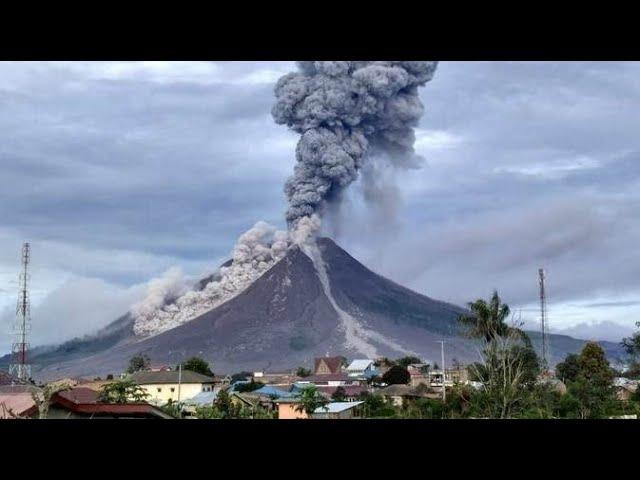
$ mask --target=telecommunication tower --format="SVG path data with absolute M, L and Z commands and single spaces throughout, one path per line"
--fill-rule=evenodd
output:
M 16 310 L 16 322 L 14 328 L 15 340 L 12 346 L 12 363 L 9 368 L 9 373 L 25 381 L 31 379 L 31 367 L 28 363 L 27 354 L 29 349 L 29 345 L 27 341 L 27 334 L 30 330 L 30 305 L 28 285 L 29 276 L 28 271 L 28 267 L 30 260 L 30 243 L 24 243 L 22 250 L 22 271 L 19 278 L 20 290 Z
M 549 365 L 549 350 L 548 327 L 548 322 L 546 302 L 545 281 L 545 272 L 543 268 L 539 268 L 539 284 L 540 306 L 540 318 L 542 339 L 541 340 L 541 357 L 543 369 L 548 369 Z

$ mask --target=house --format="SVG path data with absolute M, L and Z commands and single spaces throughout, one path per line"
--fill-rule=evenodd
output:
M 202 407 L 212 407 L 216 400 L 218 395 L 219 391 L 202 391 L 191 398 L 187 399 L 183 402 L 183 411 L 186 415 L 184 416 L 191 416 L 195 415 L 197 408 Z
M 338 374 L 342 373 L 342 369 L 344 362 L 344 357 L 327 357 L 315 358 L 314 365 L 314 375 L 321 375 Z
M 302 419 L 309 418 L 305 411 L 298 411 L 297 409 L 300 404 L 299 400 L 295 398 L 283 398 L 274 401 L 277 412 L 277 419 Z
M 77 387 L 72 389 L 58 392 L 53 395 L 51 399 L 47 418 L 59 419 L 78 418 L 117 418 L 146 419 L 159 418 L 168 419 L 173 418 L 147 402 L 117 403 L 107 403 L 99 401 L 99 393 L 94 390 L 84 387 Z
M 410 386 L 415 387 L 422 385 L 429 387 L 431 386 L 429 374 L 429 364 L 419 363 L 421 364 L 411 364 L 406 367 L 410 375 Z
M 145 390 L 149 395 L 149 401 L 156 404 L 164 404 L 170 401 L 179 401 L 193 397 L 202 391 L 214 391 L 214 378 L 191 371 L 187 370 L 169 370 L 167 371 L 140 371 L 131 375 L 130 379 Z
M 259 381 L 266 384 L 278 386 L 283 387 L 287 387 L 294 383 L 300 379 L 297 375 L 290 373 L 277 373 L 257 372 L 253 372 L 253 378 L 255 382 Z
M 382 396 L 385 400 L 390 402 L 395 406 L 402 407 L 407 399 L 424 398 L 440 398 L 440 394 L 431 391 L 424 386 L 414 387 L 407 385 L 391 385 L 375 392 L 375 395 Z
M 613 384 L 617 399 L 625 402 L 630 400 L 633 395 L 637 392 L 638 388 L 640 382 L 637 380 L 633 380 L 621 377 L 615 377 L 613 383 Z
M 342 389 L 345 401 L 357 401 L 363 393 L 368 393 L 368 388 L 363 385 L 348 385 L 346 386 L 320 386 L 316 387 L 318 391 L 325 395 L 328 398 L 332 398 L 334 394 L 339 390 L 337 389 Z
M 354 402 L 332 402 L 323 407 L 318 407 L 310 417 L 314 419 L 349 419 L 354 418 L 360 415 L 360 406 L 365 402 L 359 401 Z
M 0 393 L 0 419 L 25 418 L 32 418 L 38 416 L 38 409 L 34 401 L 30 391 L 15 391 L 17 392 L 5 393 Z
M 347 374 L 352 377 L 365 378 L 370 378 L 376 376 L 380 374 L 379 370 L 375 366 L 373 360 L 365 359 L 355 359 L 347 366 L 346 371 Z
M 352 377 L 345 373 L 338 373 L 334 374 L 323 374 L 306 377 L 298 381 L 295 385 L 304 385 L 313 384 L 317 386 L 333 386 L 335 387 L 340 386 L 359 385 L 363 383 L 362 379 Z

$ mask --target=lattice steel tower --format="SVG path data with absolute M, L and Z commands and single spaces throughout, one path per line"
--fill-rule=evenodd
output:
M 548 323 L 546 302 L 545 281 L 545 271 L 541 267 L 539 270 L 539 280 L 540 302 L 540 312 L 541 332 L 542 336 L 541 343 L 541 358 L 543 369 L 548 369 L 549 365 L 549 350 L 548 327 Z
M 31 376 L 31 367 L 28 363 L 27 357 L 29 346 L 27 339 L 27 334 L 30 330 L 30 304 L 28 286 L 29 275 L 28 272 L 28 267 L 30 260 L 30 243 L 24 243 L 22 250 L 22 271 L 19 278 L 20 290 L 16 310 L 16 322 L 14 328 L 14 332 L 16 337 L 12 347 L 12 363 L 9 368 L 9 373 L 23 380 L 29 380 Z

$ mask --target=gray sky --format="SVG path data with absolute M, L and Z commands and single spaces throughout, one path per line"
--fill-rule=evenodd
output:
M 175 264 L 191 275 L 213 269 L 227 256 L 237 236 L 261 219 L 284 228 L 285 199 L 281 187 L 293 168 L 296 137 L 270 118 L 274 81 L 292 68 L 292 63 L 248 62 L 58 62 L 24 63 L 0 62 L 0 312 L 0 350 L 7 350 L 17 290 L 20 245 L 26 239 L 32 243 L 33 344 L 55 342 L 93 331 L 123 313 L 144 291 L 143 283 Z M 434 79 L 420 93 L 427 110 L 417 132 L 416 150 L 427 159 L 421 169 L 407 172 L 378 171 L 388 193 L 386 205 L 365 205 L 361 183 L 353 184 L 330 230 L 338 242 L 371 269 L 429 296 L 461 304 L 489 293 L 494 287 L 527 321 L 536 322 L 537 268 L 547 269 L 550 321 L 555 329 L 587 338 L 620 339 L 640 318 L 640 221 L 637 214 L 640 197 L 640 63 L 512 62 L 441 62 Z

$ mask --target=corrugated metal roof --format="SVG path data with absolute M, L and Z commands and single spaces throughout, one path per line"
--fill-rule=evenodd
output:
M 30 411 L 35 407 L 35 403 L 30 393 L 13 393 L 9 394 L 4 394 L 0 395 L 0 418 L 12 418 L 11 413 L 17 416 L 20 416 Z
M 350 409 L 365 402 L 359 401 L 357 402 L 332 402 L 328 404 L 324 407 L 318 407 L 314 412 L 314 414 L 333 413 L 339 413 Z
M 293 393 L 282 390 L 277 388 L 270 385 L 266 385 L 252 392 L 257 394 L 269 396 L 274 396 L 278 398 L 287 398 L 292 397 L 297 395 L 297 393 Z
M 184 401 L 185 404 L 194 405 L 212 405 L 217 398 L 218 392 L 210 391 L 204 391 L 199 393 L 193 397 Z
M 365 359 L 356 359 L 351 362 L 347 368 L 348 371 L 363 371 L 370 366 L 373 362 L 373 360 Z

